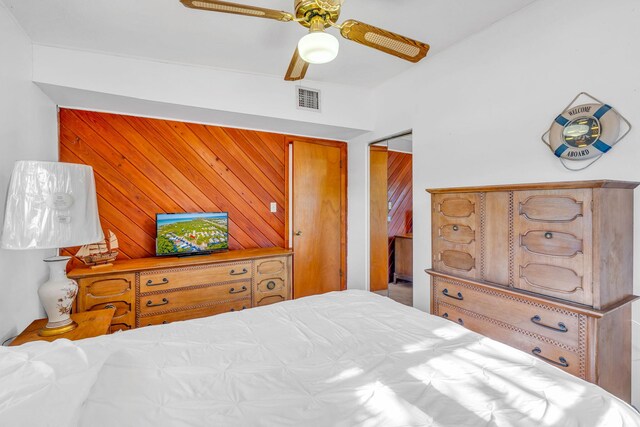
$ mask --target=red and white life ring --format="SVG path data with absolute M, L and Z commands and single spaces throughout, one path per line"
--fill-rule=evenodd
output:
M 612 107 L 606 104 L 594 103 L 575 106 L 568 109 L 556 118 L 549 131 L 549 143 L 552 150 L 557 157 L 570 160 L 584 160 L 599 156 L 607 152 L 619 141 L 620 125 L 620 117 Z

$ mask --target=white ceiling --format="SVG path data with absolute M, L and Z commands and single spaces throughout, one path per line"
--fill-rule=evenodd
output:
M 271 20 L 188 9 L 181 5 L 178 0 L 1 0 L 6 4 L 35 43 L 111 53 L 115 54 L 279 76 L 283 77 L 298 40 L 307 30 L 295 22 L 283 23 Z M 534 1 L 525 0 L 346 0 L 342 12 L 342 20 L 352 18 L 429 43 L 432 47 L 429 57 Z M 337 59 L 330 64 L 311 66 L 306 79 L 362 86 L 375 86 L 407 70 L 412 64 L 363 46 L 341 39 L 341 50 Z M 293 11 L 294 0 L 237 0 L 242 3 L 282 10 Z M 337 35 L 336 28 L 329 31 Z

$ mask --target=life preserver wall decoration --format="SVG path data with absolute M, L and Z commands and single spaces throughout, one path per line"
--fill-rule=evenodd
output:
M 584 169 L 595 162 L 628 134 L 631 129 L 630 123 L 608 104 L 603 103 L 582 91 L 561 114 L 556 117 L 550 128 L 542 137 L 543 142 L 548 145 L 551 150 L 567 169 L 575 171 Z M 576 161 L 595 159 L 584 166 L 576 169 L 568 166 L 565 160 Z M 574 105 L 581 96 L 586 96 L 595 102 L 584 104 Z M 624 133 L 620 135 L 622 122 L 627 125 Z

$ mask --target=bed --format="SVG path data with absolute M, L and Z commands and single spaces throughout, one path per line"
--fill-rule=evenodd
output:
M 640 416 L 633 408 L 598 387 L 570 375 L 527 354 L 477 334 L 448 321 L 367 292 L 346 290 L 244 311 L 141 329 L 79 341 L 34 342 L 18 347 L 0 347 L 0 426 L 61 426 L 387 426 L 640 426 Z

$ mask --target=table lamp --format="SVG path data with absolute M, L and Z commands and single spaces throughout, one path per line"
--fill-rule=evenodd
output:
M 104 238 L 99 219 L 93 170 L 90 166 L 58 162 L 18 161 L 14 166 L 7 196 L 5 217 L 0 243 L 2 249 L 20 250 L 57 248 L 76 246 L 97 242 Z M 49 280 L 39 287 L 38 293 L 48 317 L 48 324 L 38 332 L 42 337 L 65 333 L 78 326 L 70 317 L 72 305 L 78 289 L 77 282 L 66 277 L 66 266 L 71 257 L 67 256 L 54 256 L 43 260 L 49 266 Z

